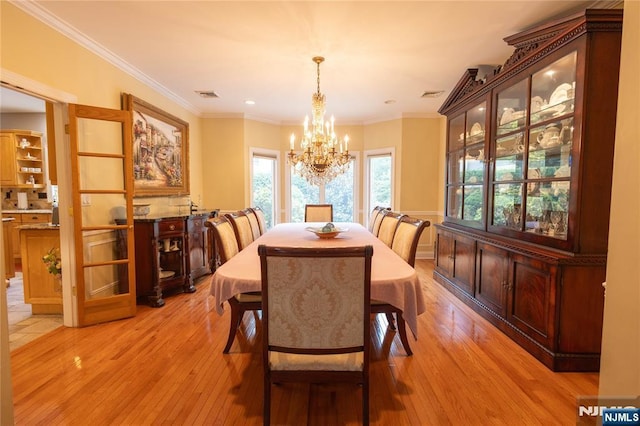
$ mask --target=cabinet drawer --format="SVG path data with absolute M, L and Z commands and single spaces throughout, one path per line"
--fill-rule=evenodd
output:
M 21 215 L 19 214 L 11 214 L 3 213 L 2 216 L 4 218 L 13 218 L 14 220 L 15 221 L 9 222 L 14 224 L 19 223 L 17 224 L 21 223 Z
M 182 219 L 171 219 L 169 220 L 162 220 L 158 225 L 158 229 L 160 234 L 164 233 L 177 232 L 184 232 L 184 225 L 185 221 Z
M 48 223 L 50 220 L 50 215 L 46 213 L 40 213 L 28 214 L 25 213 L 21 214 L 21 219 L 22 223 Z

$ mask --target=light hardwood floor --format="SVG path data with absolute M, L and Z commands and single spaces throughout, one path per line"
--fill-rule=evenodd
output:
M 229 354 L 222 354 L 229 324 L 229 309 L 221 317 L 215 312 L 208 281 L 203 279 L 194 294 L 179 294 L 166 299 L 166 306 L 157 309 L 139 306 L 136 318 L 80 329 L 60 328 L 11 352 L 15 417 L 16 425 L 147 425 L 151 424 L 218 425 L 258 425 L 262 423 L 262 374 L 260 346 L 260 324 L 250 312 L 245 315 L 244 324 Z M 499 331 L 460 302 L 432 279 L 433 261 L 419 260 L 416 265 L 422 281 L 428 310 L 419 317 L 419 340 L 410 339 L 414 355 L 407 358 L 395 333 L 388 329 L 385 317 L 380 314 L 372 323 L 372 342 L 370 416 L 373 425 L 530 425 L 570 425 L 576 423 L 576 396 L 597 394 L 598 378 L 597 373 L 553 373 Z M 282 385 L 272 390 L 272 423 L 284 425 L 355 425 L 360 423 L 360 390 L 352 386 Z

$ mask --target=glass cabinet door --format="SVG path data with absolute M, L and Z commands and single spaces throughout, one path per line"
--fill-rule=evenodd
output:
M 447 217 L 460 220 L 472 226 L 482 226 L 484 214 L 485 153 L 486 101 L 449 120 L 448 158 L 447 169 Z
M 571 182 L 571 150 L 574 128 L 574 104 L 576 69 L 576 52 L 572 52 L 523 80 L 497 93 L 497 128 L 494 144 L 494 165 L 491 190 L 492 202 L 491 225 L 566 240 L 567 236 Z

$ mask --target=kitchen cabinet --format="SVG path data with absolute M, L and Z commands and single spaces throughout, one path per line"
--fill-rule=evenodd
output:
M 554 371 L 597 371 L 599 367 L 607 249 L 621 40 L 622 10 L 588 10 L 546 23 L 504 39 L 516 49 L 503 65 L 481 76 L 479 69 L 468 69 L 438 111 L 447 117 L 445 212 L 443 223 L 435 226 L 439 237 L 433 277 Z
M 28 130 L 2 130 L 0 133 L 0 151 L 2 154 L 3 168 L 0 177 L 0 185 L 21 188 L 45 188 L 45 167 L 44 148 L 42 144 L 42 133 Z
M 45 213 L 36 212 L 28 213 L 10 213 L 2 212 L 2 218 L 13 218 L 13 220 L 8 227 L 8 234 L 6 238 L 11 238 L 12 253 L 13 259 L 20 259 L 21 255 L 21 244 L 19 227 L 23 224 L 46 224 L 51 222 L 51 213 Z
M 59 227 L 43 224 L 21 225 L 20 230 L 24 299 L 25 303 L 31 304 L 32 314 L 59 314 L 63 313 L 61 283 L 59 278 L 49 273 L 45 264 L 42 259 L 51 249 L 60 248 Z
M 15 276 L 15 265 L 13 255 L 13 241 L 11 236 L 12 230 L 12 222 L 15 220 L 12 218 L 3 218 L 2 224 L 3 226 L 3 249 L 5 269 L 5 279 L 9 279 Z

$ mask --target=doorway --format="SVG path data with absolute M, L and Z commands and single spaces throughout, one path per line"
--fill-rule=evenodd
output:
M 14 252 L 4 255 L 13 258 L 13 266 L 8 272 L 7 302 L 10 348 L 12 350 L 63 324 L 63 314 L 32 314 L 32 305 L 24 302 L 23 268 L 19 245 L 19 235 L 16 230 L 16 235 L 4 235 L 4 238 L 12 238 L 12 244 L 15 248 Z M 48 138 L 47 115 L 46 101 L 38 97 L 3 85 L 0 89 L 0 128 L 4 130 L 11 129 L 28 130 L 41 133 L 43 144 L 43 158 L 47 157 Z M 57 197 L 57 186 L 49 184 L 49 168 L 46 164 L 44 168 L 47 184 L 42 188 L 29 189 L 13 187 L 2 187 L 2 195 L 1 204 L 3 216 L 13 216 L 20 222 L 20 216 L 32 214 L 49 219 L 52 203 Z

